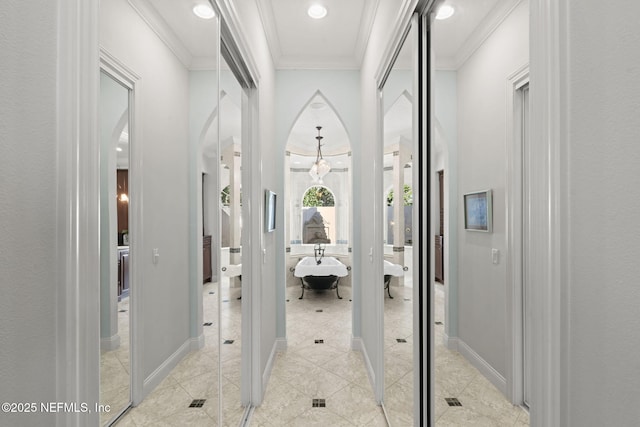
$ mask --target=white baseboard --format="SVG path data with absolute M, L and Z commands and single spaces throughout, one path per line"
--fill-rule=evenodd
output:
M 375 381 L 376 377 L 367 351 L 362 338 L 352 336 L 351 341 L 351 346 L 352 350 L 361 352 L 363 356 L 365 367 L 367 373 L 373 390 L 376 389 L 375 385 Z
M 457 351 L 466 359 L 502 393 L 507 397 L 507 388 L 506 379 L 470 347 L 460 339 L 456 337 L 450 337 L 444 333 L 443 341 L 446 348 L 452 351 Z
M 507 390 L 506 379 L 470 347 L 460 339 L 456 339 L 459 353 L 461 354 L 493 384 L 503 395 L 507 396 Z
M 152 373 L 143 381 L 143 398 L 149 395 L 149 393 L 155 389 L 170 373 L 184 357 L 190 352 L 192 339 L 189 339 L 184 343 Z
M 282 352 L 286 351 L 287 347 L 287 342 L 286 338 L 276 338 L 273 346 L 263 374 L 262 383 L 262 391 L 264 396 L 271 374 L 275 360 L 276 355 L 278 352 Z
M 120 335 L 116 334 L 112 336 L 107 338 L 101 338 L 100 343 L 100 347 L 101 351 L 112 351 L 118 349 L 120 346 Z
M 204 348 L 205 343 L 205 339 L 204 334 L 199 335 L 201 336 L 191 338 L 190 341 L 190 351 L 196 351 L 201 349 Z
M 455 337 L 450 337 L 446 334 L 444 334 L 443 339 L 443 343 L 446 348 L 453 351 L 459 351 L 458 348 L 459 339 Z

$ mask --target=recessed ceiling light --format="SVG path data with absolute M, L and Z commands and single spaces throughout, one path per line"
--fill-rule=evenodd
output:
M 211 6 L 208 4 L 199 4 L 193 7 L 193 13 L 197 16 L 203 19 L 211 19 L 215 17 L 215 13 Z
M 436 19 L 441 20 L 447 19 L 451 17 L 455 13 L 455 9 L 452 6 L 448 5 L 442 5 L 438 10 L 436 17 Z
M 121 152 L 124 150 L 120 147 L 116 147 L 116 151 Z
M 312 102 L 310 105 L 311 108 L 314 109 L 318 110 L 323 109 L 326 105 L 322 102 Z
M 327 9 L 323 6 L 319 4 L 315 4 L 311 6 L 310 6 L 308 10 L 308 15 L 313 18 L 315 19 L 319 19 L 324 18 L 327 14 Z

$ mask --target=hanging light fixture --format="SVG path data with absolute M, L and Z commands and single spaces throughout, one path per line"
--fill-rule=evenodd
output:
M 309 172 L 310 176 L 312 177 L 314 182 L 323 183 L 322 179 L 331 169 L 329 162 L 322 157 L 321 148 L 321 141 L 323 138 L 320 134 L 322 127 L 317 125 L 318 134 L 315 138 L 317 139 L 318 143 L 316 160 Z

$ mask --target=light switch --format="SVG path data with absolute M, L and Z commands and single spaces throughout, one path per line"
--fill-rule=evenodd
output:
M 494 248 L 493 250 L 492 248 L 492 260 L 493 264 L 499 264 L 499 250 Z
M 160 255 L 159 254 L 159 249 L 157 248 L 153 248 L 153 252 L 152 250 L 153 256 L 153 264 L 157 264 L 158 263 L 158 259 Z

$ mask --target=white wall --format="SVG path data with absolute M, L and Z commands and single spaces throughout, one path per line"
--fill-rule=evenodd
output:
M 145 238 L 140 243 L 137 254 L 132 253 L 132 261 L 141 271 L 142 283 L 132 283 L 139 286 L 143 310 L 141 319 L 142 363 L 141 370 L 145 380 L 189 339 L 189 204 L 189 149 L 188 111 L 189 75 L 185 68 L 169 49 L 130 6 L 126 0 L 101 1 L 100 17 L 101 45 L 141 77 L 139 89 L 141 117 L 134 117 L 135 123 L 141 130 L 142 141 L 131 141 L 132 146 L 140 145 L 144 164 L 142 174 L 143 200 L 142 234 Z M 152 248 L 158 248 L 160 255 L 158 264 L 152 263 Z M 130 182 L 137 172 L 133 163 L 130 169 Z
M 458 138 L 458 198 L 454 201 L 459 204 L 457 224 L 459 228 L 458 246 L 458 338 L 476 353 L 503 377 L 506 375 L 506 291 L 507 287 L 505 258 L 506 240 L 505 196 L 506 176 L 506 153 L 508 141 L 506 137 L 507 77 L 529 62 L 528 31 L 529 24 L 528 1 L 523 1 L 465 63 L 457 72 Z M 493 189 L 493 233 L 464 231 L 462 194 L 483 189 Z M 491 248 L 497 248 L 503 255 L 498 265 L 492 264 Z
M 457 72 L 438 70 L 435 75 L 435 107 L 436 129 L 436 151 L 439 145 L 442 150 L 440 157 L 436 156 L 436 164 L 434 172 L 444 169 L 444 199 L 445 211 L 444 226 L 445 230 L 444 245 L 444 271 L 445 295 L 445 336 L 450 337 L 457 337 L 458 309 L 458 228 L 458 205 L 459 201 L 458 182 L 458 133 L 457 110 Z M 434 218 L 437 224 L 439 212 Z M 434 181 L 435 188 L 437 189 L 438 183 Z M 437 192 L 433 192 L 434 196 L 437 199 Z
M 1 273 L 0 322 L 0 394 L 2 401 L 25 402 L 55 401 L 56 395 L 56 348 L 58 337 L 56 333 L 56 303 L 57 285 L 54 273 L 57 267 L 55 263 L 57 214 L 56 201 L 56 24 L 57 2 L 42 0 L 33 2 L 34 11 L 24 14 L 24 2 L 9 0 L 0 3 L 0 49 L 2 56 L 0 63 L 0 215 L 0 269 Z M 45 414 L 0 414 L 0 425 L 37 426 L 51 424 L 53 416 Z
M 640 5 L 635 2 L 624 2 L 624 7 L 614 8 L 602 1 L 565 1 L 568 32 L 561 32 L 560 40 L 566 48 L 566 68 L 561 71 L 561 81 L 566 82 L 567 137 L 563 175 L 568 201 L 562 237 L 567 247 L 561 263 L 564 267 L 566 282 L 562 283 L 567 336 L 563 346 L 567 373 L 562 405 L 568 426 L 598 425 L 632 426 L 640 423 L 640 314 L 640 287 L 637 282 L 640 275 L 640 228 L 637 223 L 640 213 L 640 147 L 638 143 L 640 132 L 640 54 L 640 31 L 637 18 L 640 14 Z

